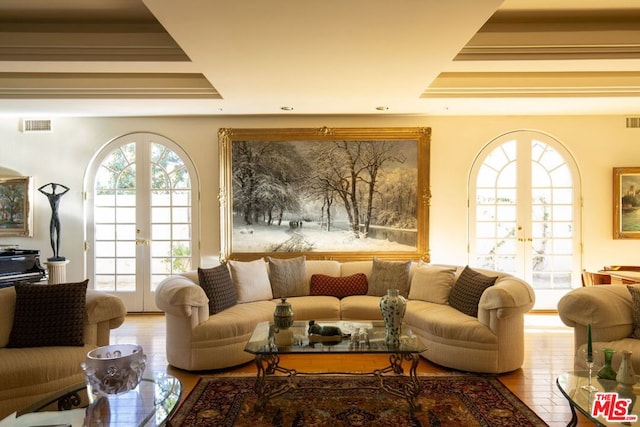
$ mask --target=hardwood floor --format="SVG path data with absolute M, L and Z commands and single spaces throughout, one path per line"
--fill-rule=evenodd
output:
M 528 314 L 526 318 L 526 354 L 523 367 L 517 371 L 499 376 L 502 382 L 552 427 L 566 426 L 571 417 L 567 402 L 558 389 L 555 382 L 557 375 L 573 368 L 573 330 L 563 325 L 556 314 Z M 180 379 L 184 387 L 183 398 L 192 390 L 201 373 L 190 373 L 167 365 L 165 350 L 165 323 L 163 314 L 129 314 L 124 324 L 119 328 L 111 331 L 111 343 L 139 343 L 147 355 L 147 370 L 166 372 Z M 365 371 L 382 365 L 387 358 L 367 355 L 355 356 L 333 355 L 320 357 L 306 356 L 291 356 L 286 361 L 286 366 L 306 371 L 325 370 L 358 371 Z M 449 372 L 448 370 L 421 359 L 418 369 L 419 373 Z M 255 367 L 251 362 L 227 371 L 235 373 L 255 373 Z M 593 425 L 584 417 L 580 415 L 578 426 L 588 426 Z

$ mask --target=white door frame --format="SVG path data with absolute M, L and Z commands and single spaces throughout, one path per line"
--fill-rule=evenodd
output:
M 166 147 L 178 155 L 184 164 L 189 174 L 191 183 L 191 266 L 196 265 L 199 259 L 200 236 L 199 209 L 199 180 L 197 172 L 190 157 L 180 146 L 171 140 L 161 135 L 148 132 L 136 132 L 123 135 L 113 139 L 101 147 L 92 158 L 85 172 L 83 187 L 84 202 L 85 246 L 84 268 L 86 277 L 90 278 L 93 285 L 95 278 L 95 262 L 94 203 L 93 199 L 95 180 L 98 169 L 113 151 L 132 142 L 138 142 L 147 145 L 156 142 Z M 136 245 L 136 276 L 141 275 L 140 279 L 136 277 L 136 291 L 124 293 L 113 292 L 123 298 L 128 311 L 159 311 L 155 303 L 155 298 L 151 282 L 151 275 L 148 267 L 151 261 L 150 254 L 151 218 L 149 210 L 136 209 L 136 241 L 141 243 Z M 150 173 L 141 174 L 142 168 L 136 166 L 136 179 L 138 188 L 148 188 Z M 136 205 L 145 206 L 151 206 L 148 192 L 138 192 Z M 141 164 L 150 165 L 151 160 L 149 154 L 144 154 L 135 160 L 136 165 Z M 149 167 L 145 166 L 145 170 L 149 173 Z M 147 187 L 141 187 L 146 182 Z
M 543 132 L 523 129 L 504 133 L 495 138 L 484 146 L 475 158 L 469 171 L 468 184 L 468 219 L 469 232 L 468 249 L 469 263 L 474 264 L 474 249 L 476 232 L 475 228 L 477 211 L 475 212 L 476 179 L 480 167 L 494 149 L 511 140 L 517 140 L 516 146 L 521 148 L 523 139 L 530 141 L 536 139 L 557 151 L 563 158 L 571 173 L 573 188 L 573 225 L 575 229 L 573 233 L 572 245 L 573 249 L 571 279 L 571 288 L 579 287 L 582 267 L 582 180 L 580 172 L 574 157 L 562 143 L 552 136 Z M 536 289 L 536 310 L 555 310 L 559 298 L 570 289 Z M 531 274 L 526 272 L 531 270 L 530 260 L 526 255 L 516 267 L 516 274 L 531 283 Z M 527 238 L 531 235 L 530 224 L 519 224 L 517 238 L 527 244 Z M 523 194 L 527 189 L 517 184 L 517 205 L 522 200 L 531 205 L 531 194 Z M 531 181 L 530 164 L 517 171 L 518 181 L 525 179 Z M 526 254 L 532 249 L 531 248 L 518 248 L 518 254 Z M 525 216 L 530 218 L 530 211 Z

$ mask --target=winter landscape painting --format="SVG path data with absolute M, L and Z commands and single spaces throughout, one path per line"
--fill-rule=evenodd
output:
M 355 259 L 374 256 L 392 258 L 427 258 L 428 206 L 430 196 L 428 184 L 430 130 L 426 128 L 386 128 L 378 129 L 338 128 L 314 129 L 222 129 L 219 134 L 221 154 L 221 206 L 223 255 L 235 258 L 252 258 L 277 253 L 283 256 L 305 254 L 308 258 Z

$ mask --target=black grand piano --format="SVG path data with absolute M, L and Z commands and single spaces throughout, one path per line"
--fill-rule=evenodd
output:
M 0 248 L 0 288 L 12 286 L 18 283 L 30 282 L 29 283 L 39 282 L 45 279 L 47 275 L 46 269 L 41 266 L 39 258 L 40 250 L 33 250 L 13 248 Z

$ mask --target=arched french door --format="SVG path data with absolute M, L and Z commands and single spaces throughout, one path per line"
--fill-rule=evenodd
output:
M 157 311 L 154 295 L 157 284 L 168 275 L 191 269 L 193 259 L 198 259 L 198 190 L 197 175 L 189 158 L 179 146 L 167 138 L 151 133 L 134 133 L 117 138 L 101 149 L 92 162 L 85 178 L 86 212 L 87 271 L 94 284 L 94 288 L 118 295 L 123 299 L 129 311 Z
M 470 263 L 477 266 L 511 273 L 531 283 L 536 293 L 536 310 L 555 310 L 560 297 L 573 287 L 579 286 L 581 269 L 581 251 L 580 212 L 581 200 L 580 177 L 573 157 L 560 143 L 548 135 L 533 131 L 514 131 L 501 136 L 489 143 L 480 153 L 472 166 L 469 183 L 470 229 Z

